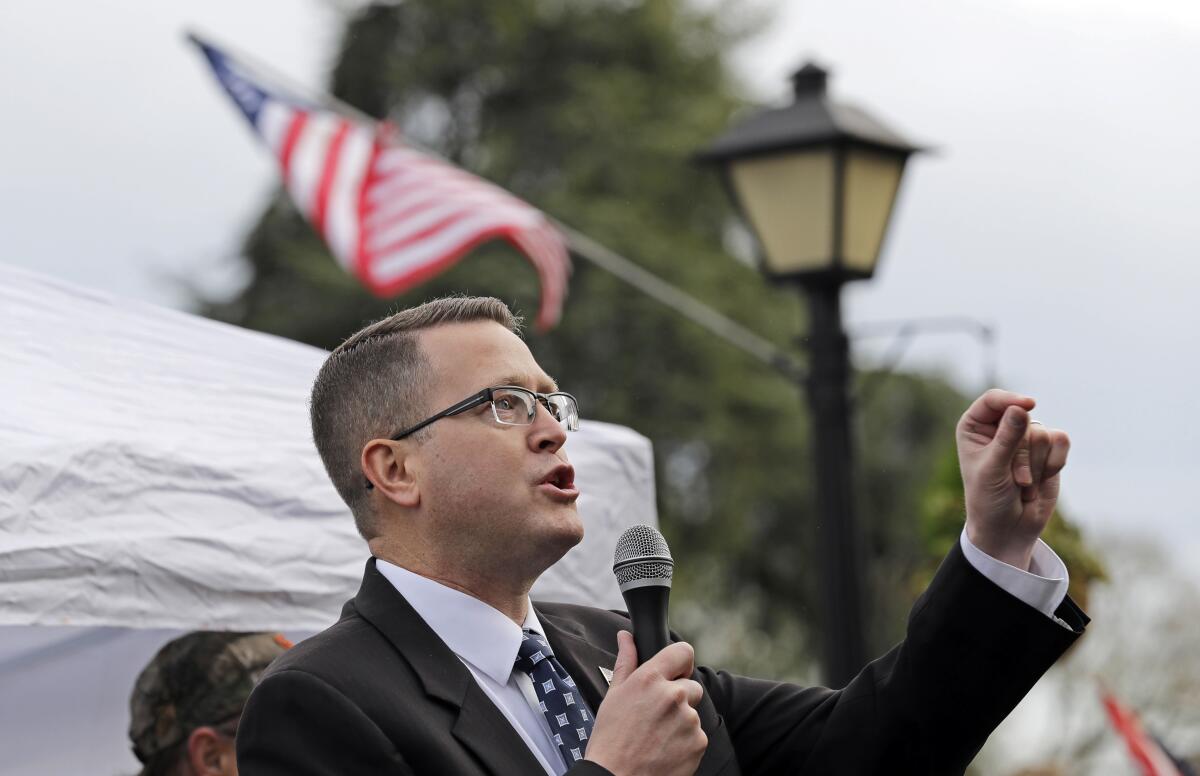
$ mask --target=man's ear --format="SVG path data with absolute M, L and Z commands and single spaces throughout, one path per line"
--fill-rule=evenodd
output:
M 223 776 L 230 773 L 236 757 L 233 739 L 208 726 L 202 726 L 192 731 L 187 740 L 187 759 L 191 769 L 191 773 L 204 776 Z
M 382 439 L 373 439 L 364 446 L 361 456 L 361 467 L 367 479 L 379 494 L 401 506 L 414 507 L 420 503 L 420 495 L 416 475 L 417 470 L 415 458 L 409 452 L 409 445 L 397 441 Z

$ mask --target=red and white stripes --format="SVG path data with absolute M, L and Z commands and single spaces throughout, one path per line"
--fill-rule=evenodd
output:
M 400 142 L 393 133 L 329 109 L 313 107 L 273 94 L 232 67 L 227 57 L 207 47 L 217 75 L 280 164 L 289 195 L 346 270 L 355 274 L 372 292 L 382 296 L 396 295 L 445 270 L 481 242 L 502 237 L 528 258 L 537 272 L 542 290 L 537 324 L 542 330 L 558 323 L 567 291 L 571 260 L 561 235 L 541 212 L 495 185 Z
M 539 326 L 553 326 L 560 316 L 569 270 L 569 257 L 559 235 L 540 212 L 500 188 L 422 152 L 379 140 L 363 192 L 361 216 L 360 274 L 380 294 L 394 293 L 443 270 L 480 242 L 503 237 L 529 258 L 541 279 L 542 301 L 538 317 Z

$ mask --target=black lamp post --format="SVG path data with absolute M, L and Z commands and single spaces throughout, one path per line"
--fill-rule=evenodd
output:
M 826 94 L 827 71 L 809 62 L 793 75 L 794 102 L 786 107 L 763 111 L 736 125 L 696 156 L 701 161 L 721 165 L 731 197 L 758 238 L 761 271 L 772 281 L 799 285 L 807 294 L 812 322 L 807 340 L 811 364 L 806 390 L 814 420 L 819 569 L 824 620 L 823 638 L 825 679 L 833 688 L 845 685 L 866 663 L 860 541 L 853 505 L 849 346 L 841 320 L 840 294 L 843 283 L 873 275 L 907 158 L 919 149 L 861 110 L 832 101 Z

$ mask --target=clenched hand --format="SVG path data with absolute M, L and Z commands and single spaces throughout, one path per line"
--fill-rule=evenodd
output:
M 1029 413 L 1036 404 L 1033 398 L 993 388 L 974 401 L 960 419 L 956 432 L 958 455 L 965 488 L 967 536 L 974 545 L 991 556 L 1023 570 L 1028 570 L 1035 544 L 1053 513 L 1060 490 L 1060 473 L 1066 464 L 1070 443 L 1067 433 L 1031 421 Z

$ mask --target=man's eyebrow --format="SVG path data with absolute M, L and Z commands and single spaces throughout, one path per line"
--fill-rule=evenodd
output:
M 522 387 L 528 387 L 533 386 L 538 392 L 549 393 L 558 391 L 558 385 L 554 378 L 544 374 L 540 377 L 534 378 L 528 375 L 508 375 L 492 385 L 512 385 Z

